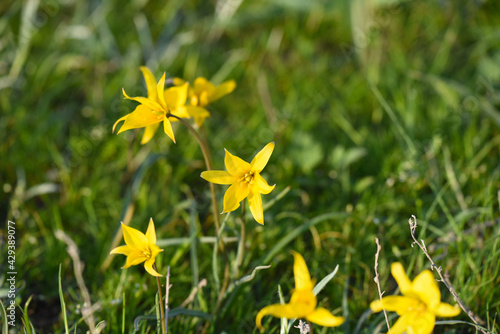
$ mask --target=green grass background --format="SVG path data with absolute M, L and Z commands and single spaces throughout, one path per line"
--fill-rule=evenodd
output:
M 248 161 L 266 144 L 273 140 L 277 145 L 263 176 L 277 188 L 263 200 L 269 202 L 289 186 L 291 190 L 265 212 L 265 227 L 248 220 L 247 248 L 240 275 L 249 275 L 256 266 L 273 264 L 227 296 L 207 329 L 210 333 L 256 333 L 254 320 L 259 308 L 278 302 L 278 283 L 288 301 L 293 284 L 291 249 L 303 253 L 312 276 L 319 280 L 339 265 L 338 273 L 319 295 L 319 304 L 348 320 L 338 329 L 313 328 L 313 333 L 374 333 L 384 322 L 382 314 L 368 315 L 369 303 L 377 297 L 374 275 L 375 236 L 382 244 L 379 267 L 382 289 L 393 295 L 398 287 L 390 275 L 390 263 L 401 260 L 411 279 L 430 265 L 417 247 L 411 247 L 408 219 L 414 213 L 419 220 L 418 237 L 424 239 L 431 255 L 446 272 L 463 300 L 493 333 L 500 330 L 499 126 L 500 122 L 500 8 L 495 1 L 326 1 L 273 0 L 269 1 L 27 0 L 0 2 L 0 216 L 2 257 L 6 259 L 6 220 L 16 221 L 17 302 L 22 308 L 31 295 L 27 313 L 38 333 L 64 332 L 58 285 L 59 265 L 70 330 L 87 331 L 81 313 L 83 300 L 65 244 L 53 234 L 62 229 L 76 242 L 84 267 L 84 278 L 93 302 L 102 306 L 94 315 L 97 322 L 106 320 L 106 333 L 132 332 L 135 317 L 154 314 L 155 281 L 139 266 L 122 271 L 124 256 L 116 257 L 107 271 L 100 270 L 128 205 L 135 205 L 131 226 L 145 231 L 150 216 L 155 220 L 158 237 L 166 242 L 188 241 L 165 248 L 157 263 L 163 275 L 171 265 L 170 307 L 179 306 L 202 278 L 208 283 L 187 307 L 211 314 L 218 297 L 212 265 L 213 245 L 197 242 L 197 237 L 214 235 L 207 182 L 198 177 L 205 167 L 199 147 L 184 127 L 175 126 L 176 145 L 159 131 L 149 144 L 141 146 L 137 140 L 142 131 L 112 135 L 111 127 L 118 118 L 132 111 L 136 103 L 122 99 L 121 87 L 131 95 L 147 95 L 139 67 L 146 64 L 158 78 L 163 72 L 190 80 L 202 75 L 218 83 L 234 78 L 238 85 L 235 91 L 209 107 L 213 115 L 206 121 L 206 130 L 216 169 L 223 169 L 224 148 Z M 201 332 L 207 319 L 182 315 L 170 319 L 169 328 L 173 333 Z M 474 333 L 476 329 L 468 324 L 436 325 L 435 333 Z M 237 211 L 229 221 L 226 236 L 238 236 Z M 269 317 L 263 319 L 268 332 L 279 332 L 279 320 Z M 6 303 L 6 276 L 0 273 L 2 302 Z M 140 332 L 155 332 L 154 323 L 141 322 Z M 442 300 L 453 304 L 450 294 L 441 284 Z M 227 257 L 234 258 L 236 244 L 229 244 Z M 456 320 L 471 321 L 463 312 Z M 226 187 L 217 187 L 220 200 Z M 1 273 L 8 271 L 2 259 Z

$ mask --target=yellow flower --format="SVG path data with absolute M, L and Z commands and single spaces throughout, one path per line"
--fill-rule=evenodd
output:
M 390 331 L 390 334 L 400 334 L 405 332 L 419 334 L 428 334 L 432 333 L 435 323 L 436 316 L 443 317 L 452 317 L 460 314 L 460 309 L 457 305 L 453 306 L 449 304 L 441 302 L 441 296 L 439 288 L 433 274 L 430 270 L 426 270 L 421 273 L 411 282 L 407 276 L 401 263 L 392 263 L 391 270 L 392 275 L 396 280 L 403 296 L 388 296 L 370 303 L 370 308 L 375 312 L 380 312 L 384 307 L 386 311 L 396 311 L 400 316 Z
M 321 326 L 330 327 L 340 326 L 344 321 L 344 317 L 338 317 L 334 316 L 326 309 L 321 307 L 317 308 L 317 299 L 313 292 L 314 283 L 311 279 L 307 266 L 304 259 L 299 253 L 292 251 L 294 258 L 294 267 L 295 289 L 288 304 L 275 304 L 265 307 L 257 313 L 256 324 L 259 329 L 263 330 L 261 321 L 264 316 L 269 315 L 276 317 L 291 319 L 296 318 L 304 318 L 308 321 L 315 323 Z
M 122 223 L 122 227 L 124 238 L 126 245 L 115 248 L 109 254 L 123 254 L 127 256 L 126 262 L 122 269 L 145 262 L 144 266 L 147 272 L 153 276 L 162 276 L 157 271 L 152 268 L 156 257 L 162 251 L 156 244 L 156 236 L 154 224 L 151 217 L 146 234 L 144 234 L 138 230 L 128 226 Z
M 164 88 L 165 80 L 165 72 L 156 85 L 154 76 L 148 68 L 144 67 L 140 67 L 146 83 L 148 93 L 148 97 L 129 97 L 123 88 L 123 93 L 126 99 L 134 100 L 141 103 L 133 112 L 119 119 L 113 126 L 113 132 L 119 122 L 124 121 L 124 123 L 117 134 L 130 129 L 146 127 L 141 143 L 144 144 L 151 140 L 158 128 L 161 122 L 163 122 L 164 131 L 175 143 L 175 139 L 171 123 L 178 120 L 175 118 L 168 119 L 172 115 L 183 118 L 190 118 L 191 114 L 187 110 L 185 105 L 187 97 L 188 83 L 177 87 L 171 87 L 165 90 Z M 205 116 L 208 112 L 201 110 L 192 110 L 193 116 L 200 117 Z
M 248 197 L 250 210 L 255 220 L 260 224 L 264 224 L 263 208 L 262 203 L 261 194 L 268 194 L 274 189 L 275 185 L 271 186 L 264 180 L 260 174 L 266 165 L 273 151 L 275 145 L 272 141 L 264 147 L 254 158 L 250 163 L 244 161 L 238 157 L 233 155 L 226 150 L 225 160 L 225 164 L 227 171 L 206 171 L 201 173 L 201 177 L 212 183 L 219 184 L 231 184 L 224 196 L 224 204 L 223 213 L 234 211 L 239 207 L 242 200 Z
M 218 86 L 216 86 L 203 77 L 199 77 L 194 80 L 193 87 L 189 87 L 188 96 L 191 107 L 195 107 L 193 110 L 201 109 L 206 111 L 205 107 L 209 104 L 232 92 L 236 87 L 236 82 L 232 80 L 227 81 Z M 209 114 L 193 116 L 197 125 L 201 126 Z M 185 84 L 185 81 L 179 78 L 174 78 L 174 85 L 179 86 Z

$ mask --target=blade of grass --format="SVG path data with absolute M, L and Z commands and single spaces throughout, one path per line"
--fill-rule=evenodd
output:
M 126 333 L 125 332 L 125 326 L 126 304 L 126 297 L 125 292 L 123 292 L 122 297 L 122 334 Z
M 301 225 L 297 227 L 276 243 L 274 247 L 270 250 L 264 258 L 258 261 L 260 263 L 267 263 L 289 243 L 311 227 L 317 225 L 317 224 L 330 219 L 336 219 L 345 218 L 349 214 L 336 212 L 331 212 L 317 216 L 313 218 Z
M 313 292 L 316 297 L 318 293 L 323 290 L 323 289 L 330 280 L 336 275 L 339 268 L 338 264 L 333 271 L 322 279 L 321 281 L 314 286 L 313 291 Z M 298 319 L 294 318 L 296 319 L 291 319 L 288 323 L 287 332 L 289 332 L 292 327 L 293 323 Z M 283 296 L 280 296 L 280 303 L 281 301 L 281 297 Z M 284 319 L 283 317 L 282 320 Z
M 20 30 L 19 31 L 18 46 L 16 55 L 9 73 L 9 77 L 13 79 L 17 78 L 23 67 L 28 55 L 30 46 L 31 38 L 33 34 L 37 29 L 37 28 L 33 22 L 36 22 L 35 17 L 39 6 L 40 0 L 28 0 L 23 7 L 21 18 Z
M 287 319 L 282 317 L 280 320 L 281 321 L 280 328 L 280 334 L 288 334 L 289 330 L 289 328 L 287 325 Z M 282 305 L 286 304 L 285 303 L 280 283 L 279 285 L 278 283 L 278 294 L 281 306 Z
M 375 86 L 371 84 L 370 87 L 372 91 L 381 105 L 388 115 L 391 120 L 394 124 L 400 135 L 402 137 L 410 151 L 409 154 L 413 154 L 417 151 L 414 143 L 398 119 L 395 113 L 384 98 L 380 92 Z
M 4 306 L 2 301 L 0 301 L 0 306 L 1 306 L 0 310 L 2 319 L 3 320 L 2 329 L 2 334 L 8 334 L 8 324 L 6 310 Z
M 493 333 L 491 334 L 495 333 L 488 330 L 488 329 L 479 325 L 475 324 L 471 322 L 464 321 L 458 320 L 442 320 L 440 321 L 436 321 L 435 324 L 438 325 L 449 325 L 462 324 L 466 324 L 474 327 L 477 329 L 483 330 L 489 333 Z
M 61 277 L 62 265 L 61 263 L 59 266 L 58 283 L 59 291 L 59 295 L 61 304 L 61 308 L 63 317 L 63 321 L 66 334 L 69 334 L 68 320 L 67 319 L 66 307 L 63 294 Z
M 32 299 L 32 296 L 30 296 L 26 302 L 24 306 L 24 308 L 22 312 L 23 314 L 22 323 L 23 321 L 25 333 L 30 334 L 35 333 L 35 330 L 29 318 L 28 311 L 28 306 Z
M 222 223 L 218 233 L 216 241 L 214 245 L 213 251 L 212 262 L 212 269 L 217 292 L 219 295 L 221 289 L 220 282 L 219 272 L 217 258 L 219 241 L 220 239 L 226 223 L 229 218 L 230 214 L 230 212 L 229 212 Z

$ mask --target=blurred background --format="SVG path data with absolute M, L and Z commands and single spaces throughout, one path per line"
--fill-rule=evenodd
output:
M 263 200 L 275 203 L 265 211 L 265 227 L 248 220 L 248 242 L 241 273 L 248 276 L 257 265 L 274 264 L 226 297 L 215 319 L 179 316 L 170 320 L 173 332 L 198 332 L 210 321 L 209 332 L 252 333 L 256 312 L 265 305 L 278 302 L 277 283 L 288 297 L 293 284 L 291 248 L 304 254 L 312 276 L 319 280 L 340 264 L 339 271 L 319 297 L 320 305 L 348 318 L 338 329 L 313 328 L 314 333 L 374 333 L 384 320 L 381 314 L 369 315 L 368 304 L 378 296 L 372 279 L 376 236 L 382 241 L 379 270 L 386 295 L 397 289 L 389 271 L 391 262 L 402 261 L 411 277 L 430 266 L 419 250 L 411 247 L 408 219 L 414 213 L 419 220 L 418 236 L 424 240 L 434 260 L 446 270 L 461 297 L 491 330 L 499 330 L 500 296 L 499 194 L 500 10 L 497 1 L 283 0 L 156 1 L 10 0 L 0 2 L 0 250 L 6 255 L 6 220 L 16 221 L 17 302 L 22 308 L 32 296 L 26 311 L 37 332 L 50 333 L 63 331 L 58 282 L 59 265 L 69 324 L 85 332 L 81 312 L 83 301 L 64 242 L 56 238 L 55 231 L 62 230 L 76 242 L 84 269 L 84 278 L 93 302 L 101 305 L 94 315 L 96 322 L 106 321 L 106 332 L 131 332 L 136 315 L 153 314 L 155 283 L 140 266 L 121 271 L 125 258 L 117 257 L 103 270 L 114 237 L 127 212 L 132 226 L 145 232 L 150 216 L 155 220 L 158 237 L 165 246 L 158 267 L 172 266 L 171 305 L 179 306 L 204 277 L 209 283 L 187 307 L 211 314 L 217 297 L 212 270 L 212 244 L 200 242 L 200 236 L 214 236 L 208 184 L 198 176 L 205 168 L 199 148 L 185 127 L 174 126 L 177 145 L 159 131 L 151 142 L 141 146 L 142 130 L 112 134 L 114 121 L 134 110 L 137 103 L 123 99 L 122 88 L 131 96 L 147 96 L 139 66 L 146 66 L 159 78 L 165 71 L 168 77 L 181 77 L 191 82 L 200 75 L 218 84 L 233 78 L 237 83 L 236 90 L 209 107 L 211 114 L 204 127 L 216 169 L 223 169 L 224 148 L 248 162 L 267 143 L 274 140 L 276 148 L 262 176 L 277 188 Z M 474 333 L 474 328 L 465 323 L 438 327 L 435 332 Z M 279 332 L 279 320 L 265 319 L 269 332 Z M 5 275 L 0 273 L 0 298 L 6 303 Z M 230 220 L 226 236 L 238 236 L 238 225 Z M 142 323 L 141 332 L 155 331 L 151 324 Z M 443 301 L 453 303 L 450 294 L 442 288 Z M 220 200 L 226 187 L 217 187 Z M 458 320 L 470 321 L 463 313 Z M 228 245 L 230 255 L 237 246 Z M 3 259 L 0 270 L 7 272 Z

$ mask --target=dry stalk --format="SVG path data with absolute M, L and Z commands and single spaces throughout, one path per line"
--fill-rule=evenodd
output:
M 169 291 L 172 286 L 170 283 L 170 266 L 168 266 L 167 274 L 166 279 L 166 285 L 165 290 L 166 288 L 165 307 L 165 320 L 164 318 L 165 324 L 165 331 L 167 334 L 168 330 L 168 323 L 169 303 Z
M 189 296 L 184 300 L 180 306 L 182 308 L 184 308 L 190 303 L 194 300 L 194 298 L 199 290 L 204 287 L 207 286 L 207 280 L 204 278 L 199 282 L 197 286 L 193 288 Z
M 443 276 L 442 272 L 442 268 L 437 266 L 428 253 L 424 240 L 422 238 L 419 243 L 415 235 L 417 224 L 417 220 L 414 214 L 412 216 L 409 220 L 411 235 L 414 241 L 411 245 L 417 244 L 431 263 L 431 270 L 435 270 L 438 274 L 440 278 L 437 282 L 442 282 L 447 288 L 453 296 L 455 301 L 457 302 L 460 307 L 478 327 L 475 328 L 479 329 L 483 334 L 488 334 L 489 332 L 480 327 L 480 323 L 484 323 L 484 321 L 482 320 L 470 310 L 466 304 L 460 299 L 458 294 L 447 277 Z
M 378 238 L 375 238 L 377 249 L 375 256 L 375 263 L 374 268 L 375 272 L 375 276 L 374 280 L 377 285 L 380 300 L 382 301 L 384 292 L 386 291 L 381 291 L 378 269 L 378 261 L 379 255 L 381 248 Z M 385 319 L 387 326 L 388 332 L 390 332 L 390 326 L 386 310 L 382 302 L 382 307 L 385 318 Z
M 67 244 L 67 251 L 73 262 L 74 274 L 84 302 L 82 309 L 82 313 L 83 319 L 86 323 L 89 328 L 90 334 L 99 333 L 103 328 L 95 327 L 94 317 L 93 313 L 101 307 L 100 303 L 92 304 L 89 292 L 85 284 L 83 277 L 83 265 L 80 260 L 79 255 L 78 248 L 76 244 L 67 234 L 60 230 L 55 231 L 55 237 Z

